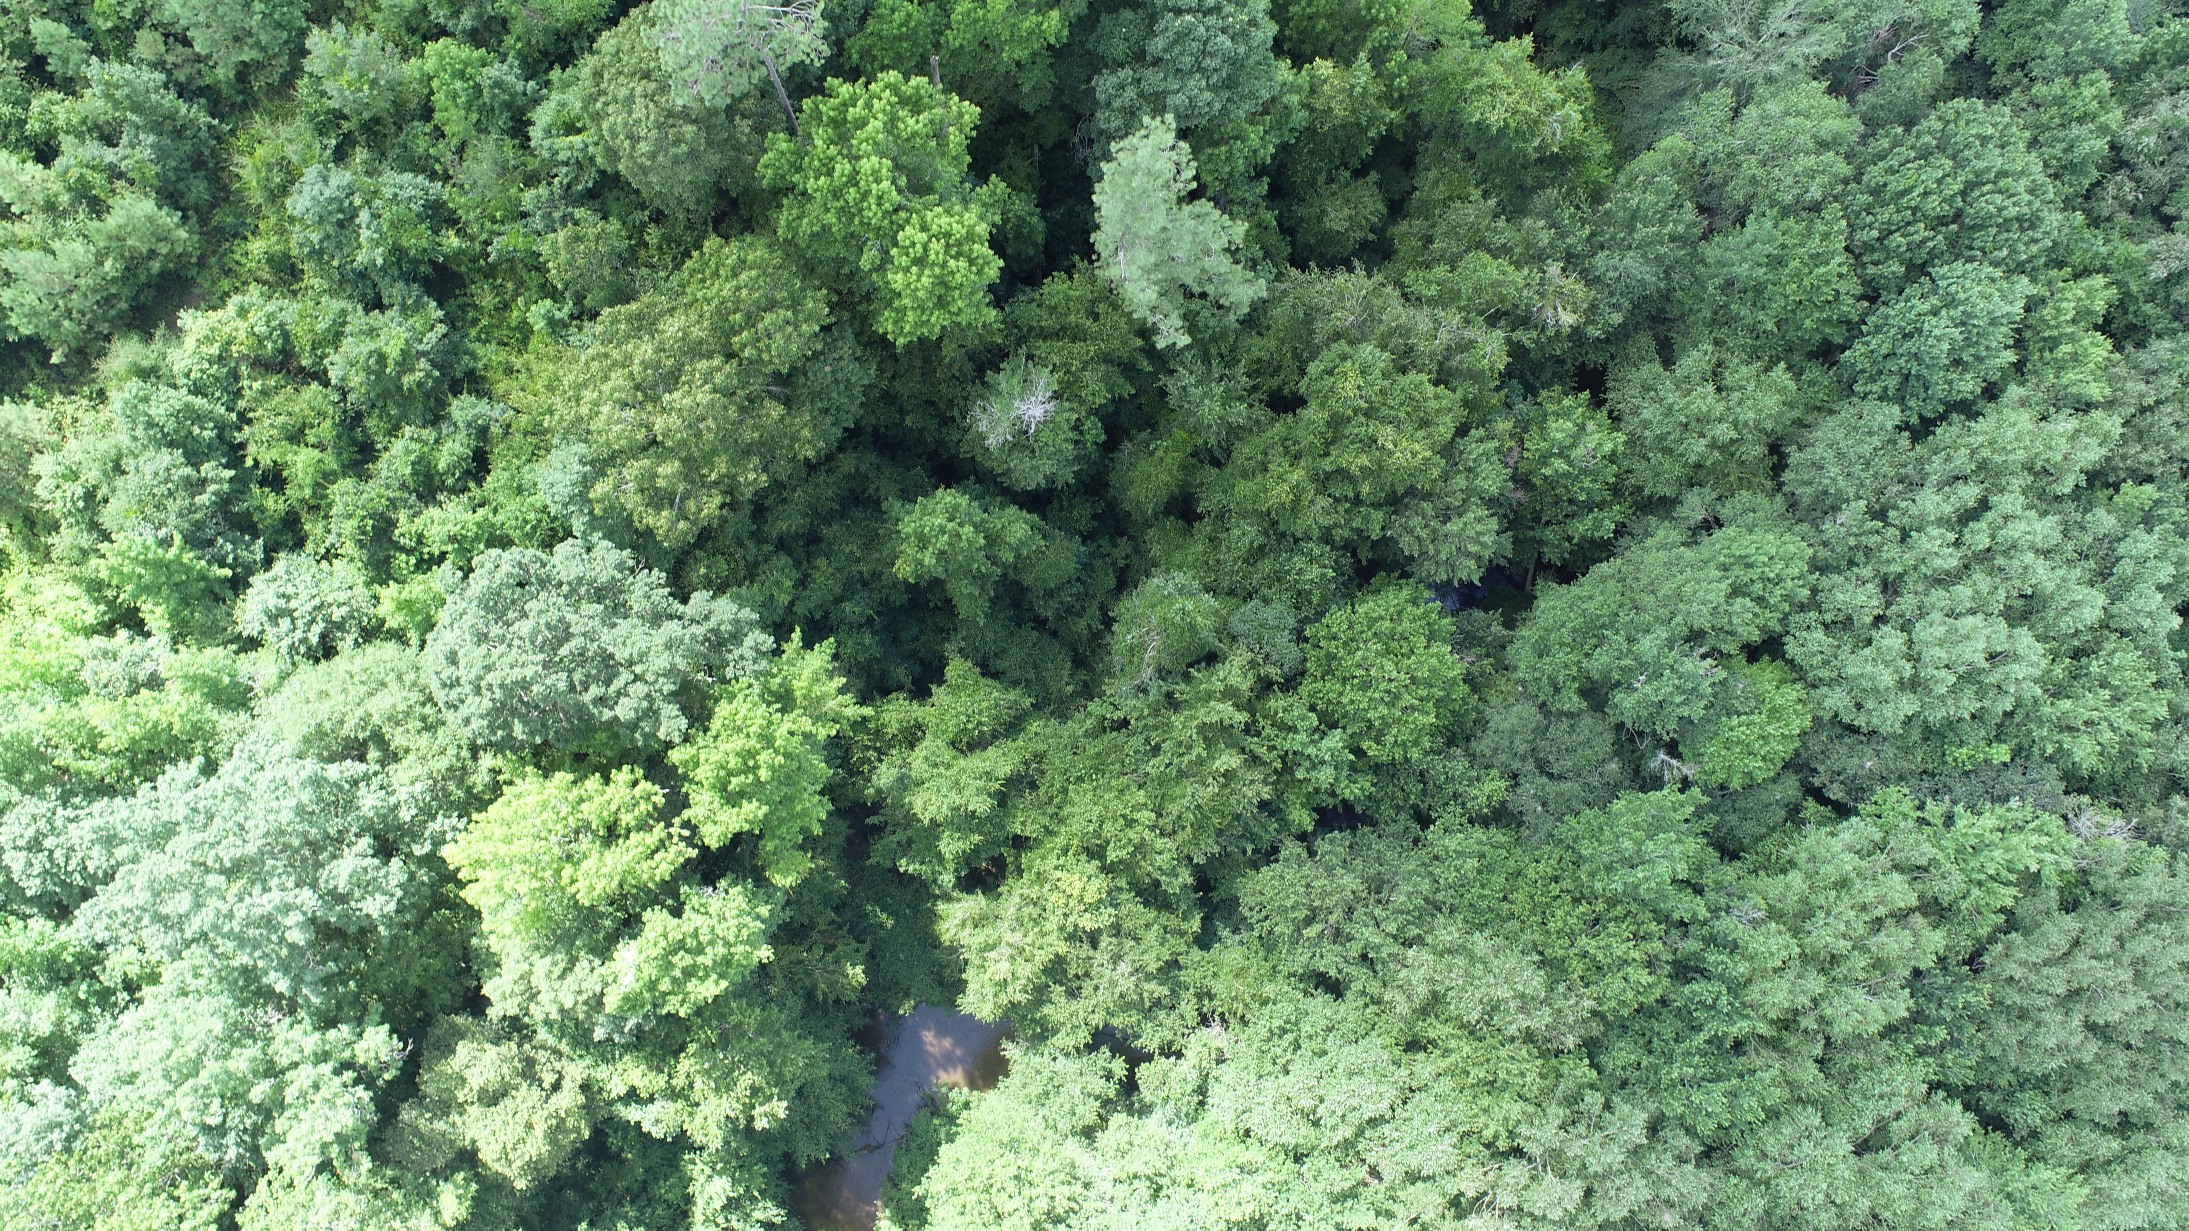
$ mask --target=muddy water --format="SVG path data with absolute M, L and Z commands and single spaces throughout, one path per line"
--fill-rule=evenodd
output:
M 1000 1047 L 1008 1027 L 923 1004 L 904 1017 L 880 1021 L 861 1038 L 878 1056 L 870 1119 L 849 1151 L 809 1173 L 800 1184 L 796 1211 L 811 1231 L 868 1231 L 875 1225 L 881 1193 L 898 1145 L 920 1108 L 923 1095 L 939 1085 L 985 1091 L 1002 1077 L 1007 1064 Z

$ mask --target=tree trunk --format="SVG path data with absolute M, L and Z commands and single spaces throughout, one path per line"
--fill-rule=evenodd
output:
M 803 143 L 802 131 L 794 108 L 782 83 L 775 63 L 771 54 L 763 42 L 759 47 L 762 59 L 779 100 L 784 110 L 795 138 Z

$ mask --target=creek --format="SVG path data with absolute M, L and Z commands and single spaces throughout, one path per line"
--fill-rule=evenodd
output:
M 1001 1046 L 1009 1027 L 930 1005 L 919 1005 L 909 1014 L 894 1018 L 880 1017 L 861 1034 L 860 1042 L 877 1057 L 870 1118 L 846 1154 L 837 1155 L 805 1175 L 798 1185 L 796 1212 L 811 1231 L 870 1231 L 878 1217 L 881 1195 L 899 1145 L 930 1091 L 941 1085 L 981 1091 L 993 1087 L 1008 1068 Z

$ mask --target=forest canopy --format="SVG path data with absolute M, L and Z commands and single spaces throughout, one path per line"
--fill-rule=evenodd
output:
M 799 1188 L 823 1161 L 868 1149 L 873 1023 L 927 1004 L 1009 1025 L 1008 1074 L 989 1089 L 931 1091 L 900 1135 L 877 1215 L 890 1231 L 1326 1231 L 1330 1228 L 2167 1231 L 2189 1225 L 2189 2 L 2172 0 L 303 0 L 0 0 L 0 1225 L 15 1231 L 742 1231 L 824 1225 Z

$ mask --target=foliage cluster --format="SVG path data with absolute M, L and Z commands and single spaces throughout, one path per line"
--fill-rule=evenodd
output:
M 2180 0 L 1655 0 L 525 0 L 0 0 L 0 1226 L 35 1231 L 744 1231 L 798 1225 L 796 1174 L 853 1141 L 869 1089 L 861 1026 L 926 1001 L 1013 1023 L 1008 1078 L 933 1101 L 900 1152 L 881 1215 L 895 1231 L 1605 1228 L 2163 1231 L 2189 1224 L 2189 7 Z

